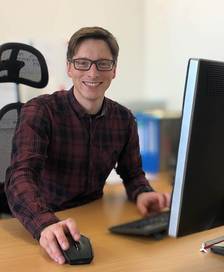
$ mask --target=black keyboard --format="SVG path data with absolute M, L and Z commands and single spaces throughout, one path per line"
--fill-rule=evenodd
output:
M 156 236 L 163 233 L 167 233 L 169 221 L 169 218 L 170 212 L 168 211 L 164 212 L 162 212 L 154 215 L 134 221 L 126 223 L 120 225 L 116 225 L 109 228 L 109 230 L 113 233 L 120 234 L 139 235 L 148 236 L 152 235 Z

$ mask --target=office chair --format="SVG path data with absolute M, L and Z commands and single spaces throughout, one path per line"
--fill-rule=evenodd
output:
M 6 196 L 4 191 L 4 187 L 5 171 L 9 165 L 10 164 L 10 160 L 11 146 L 12 138 L 20 110 L 22 106 L 22 103 L 18 102 L 14 103 L 12 103 L 5 106 L 0 110 L 0 213 L 9 214 L 10 212 L 7 202 Z
M 31 46 L 21 43 L 5 43 L 0 46 L 0 83 L 11 82 L 16 84 L 17 101 L 4 106 L 0 111 L 0 213 L 10 213 L 4 189 L 5 172 L 10 163 L 11 145 L 12 139 L 19 115 L 21 109 L 23 104 L 20 100 L 20 95 L 19 84 L 22 84 L 36 88 L 44 88 L 48 82 L 48 68 L 44 57 L 38 50 Z

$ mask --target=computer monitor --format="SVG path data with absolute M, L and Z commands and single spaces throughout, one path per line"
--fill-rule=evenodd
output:
M 190 59 L 188 65 L 183 106 L 180 136 L 175 177 L 170 215 L 169 228 L 168 232 L 170 236 L 177 237 L 209 229 L 224 224 L 224 63 L 216 61 L 200 59 Z

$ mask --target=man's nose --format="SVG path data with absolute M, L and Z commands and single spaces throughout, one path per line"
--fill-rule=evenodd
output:
M 91 73 L 96 74 L 97 73 L 98 75 L 98 71 L 99 72 L 97 68 L 96 63 L 92 63 L 89 70 L 90 75 Z

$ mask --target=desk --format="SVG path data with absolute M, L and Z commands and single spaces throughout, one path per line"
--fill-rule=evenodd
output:
M 139 215 L 134 204 L 127 201 L 124 191 L 119 184 L 106 185 L 105 192 L 103 199 L 95 201 L 90 204 L 56 213 L 62 219 L 69 217 L 74 218 L 83 234 L 91 238 L 95 256 L 93 262 L 89 265 L 78 266 L 60 265 L 52 262 L 34 239 L 30 235 L 16 219 L 5 219 L 0 221 L 0 271 L 13 272 L 44 272 L 66 271 L 125 272 L 159 272 L 163 271 L 170 272 L 202 272 L 211 271 L 218 272 L 224 270 L 224 257 L 210 253 L 204 254 L 198 251 L 202 242 L 224 234 L 224 226 L 214 229 L 176 239 L 167 237 L 162 240 L 158 241 L 148 238 L 115 235 L 108 232 L 108 227 L 112 225 L 139 218 Z M 170 186 L 166 176 L 162 176 L 151 182 L 152 186 L 163 191 L 170 190 Z

